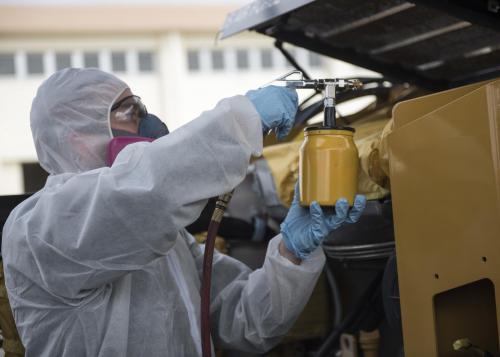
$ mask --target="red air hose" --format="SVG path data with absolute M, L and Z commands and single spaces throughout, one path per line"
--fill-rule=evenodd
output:
M 227 207 L 232 196 L 233 192 L 231 192 L 226 194 L 219 196 L 217 200 L 215 209 L 208 227 L 207 237 L 205 244 L 203 267 L 203 274 L 201 288 L 201 332 L 202 354 L 203 357 L 211 357 L 211 345 L 210 322 L 210 308 L 211 274 L 212 270 L 213 254 L 217 232 L 225 210 Z

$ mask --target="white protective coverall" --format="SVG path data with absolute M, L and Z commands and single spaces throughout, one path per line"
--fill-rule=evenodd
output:
M 111 75 L 94 69 L 67 69 L 54 74 L 41 85 L 33 102 L 31 114 L 31 126 L 40 163 L 50 174 L 45 187 L 17 207 L 10 216 L 4 228 L 2 250 L 8 294 L 18 329 L 28 357 L 55 356 L 134 356 L 200 356 L 200 278 L 204 251 L 184 228 L 198 217 L 208 198 L 229 191 L 243 180 L 251 155 L 262 151 L 262 130 L 259 116 L 250 101 L 244 95 L 221 100 L 214 109 L 155 142 L 129 145 L 119 155 L 111 168 L 104 167 L 106 146 L 111 138 L 108 113 L 111 105 L 128 85 Z M 277 236 L 270 242 L 263 267 L 253 272 L 241 262 L 220 254 L 214 254 L 211 319 L 214 344 L 222 348 L 250 351 L 265 351 L 275 345 L 291 326 L 307 301 L 326 260 L 320 248 L 299 265 L 295 265 L 279 254 L 278 247 L 281 237 Z

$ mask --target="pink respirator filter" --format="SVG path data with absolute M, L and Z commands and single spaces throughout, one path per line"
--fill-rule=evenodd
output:
M 155 140 L 151 138 L 146 137 L 132 136 L 119 136 L 121 137 L 116 137 L 111 140 L 108 145 L 107 150 L 107 157 L 106 164 L 111 167 L 117 156 L 127 145 L 132 144 L 138 142 L 151 142 Z

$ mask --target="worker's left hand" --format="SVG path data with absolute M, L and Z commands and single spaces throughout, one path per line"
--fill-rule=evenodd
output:
M 299 201 L 299 187 L 297 183 L 295 187 L 295 192 L 293 201 L 288 213 L 284 221 L 281 225 L 281 230 L 283 241 L 287 249 L 293 253 L 298 258 L 303 260 L 318 247 L 331 232 L 345 223 L 354 223 L 358 221 L 366 205 L 366 198 L 362 195 L 356 195 L 353 207 L 349 211 L 349 205 L 347 200 L 343 198 L 339 199 L 335 205 L 335 212 L 330 214 L 325 214 L 320 205 L 314 201 L 308 209 L 300 206 Z
M 247 91 L 246 96 L 254 105 L 261 118 L 264 133 L 268 133 L 270 129 L 275 129 L 278 139 L 284 139 L 289 133 L 294 125 L 295 117 L 298 107 L 298 97 L 295 89 L 273 86 L 267 86 L 259 89 Z

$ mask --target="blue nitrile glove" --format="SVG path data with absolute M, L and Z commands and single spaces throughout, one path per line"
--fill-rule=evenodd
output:
M 252 102 L 261 118 L 264 133 L 268 133 L 270 129 L 275 129 L 278 139 L 283 139 L 288 135 L 292 128 L 295 120 L 295 116 L 298 108 L 298 97 L 295 89 L 273 86 L 268 86 L 255 90 L 251 90 L 246 93 L 246 97 Z
M 292 252 L 295 256 L 303 260 L 318 247 L 329 234 L 329 233 L 338 228 L 344 223 L 354 223 L 358 221 L 366 205 L 366 198 L 362 195 L 356 195 L 353 207 L 349 212 L 348 200 L 341 198 L 335 203 L 335 213 L 325 215 L 320 205 L 314 201 L 308 209 L 300 206 L 299 201 L 299 190 L 298 183 L 295 187 L 295 192 L 292 204 L 284 221 L 281 225 L 281 232 L 284 244 L 288 250 Z

